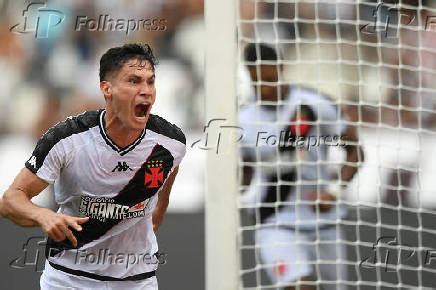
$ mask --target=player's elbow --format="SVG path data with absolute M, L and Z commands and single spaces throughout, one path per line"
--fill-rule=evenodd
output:
M 15 201 L 17 196 L 17 192 L 10 187 L 4 194 L 0 202 L 0 211 L 2 216 L 7 218 L 12 214 L 12 210 L 14 207 Z
M 10 208 L 11 208 L 10 204 L 10 200 L 11 196 L 9 190 L 7 190 L 0 199 L 0 216 L 3 217 L 7 218 L 9 216 L 10 212 Z
M 6 215 L 4 203 L 3 197 L 0 197 L 0 217 L 6 217 Z

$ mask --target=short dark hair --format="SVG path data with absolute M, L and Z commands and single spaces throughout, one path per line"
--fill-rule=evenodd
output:
M 128 61 L 132 59 L 137 59 L 141 61 L 145 60 L 149 62 L 154 70 L 157 63 L 157 60 L 153 53 L 151 47 L 147 44 L 124 44 L 123 46 L 115 47 L 111 48 L 105 52 L 102 56 L 100 60 L 100 72 L 99 70 L 100 81 L 106 80 L 107 76 L 112 73 L 116 72 Z
M 277 61 L 278 59 L 277 53 L 275 49 L 272 47 L 263 43 L 250 43 L 248 44 L 247 44 L 244 50 L 244 57 L 245 61 L 250 62 L 255 62 L 258 60 L 273 61 Z

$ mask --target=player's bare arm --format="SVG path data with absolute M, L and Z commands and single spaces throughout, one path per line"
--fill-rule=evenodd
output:
M 78 231 L 81 231 L 81 225 L 88 220 L 88 218 L 74 217 L 54 212 L 50 209 L 40 207 L 31 202 L 31 198 L 37 195 L 49 185 L 26 168 L 23 168 L 3 196 L 0 202 L 1 214 L 16 224 L 21 226 L 28 227 L 40 226 L 43 231 L 51 238 L 57 241 L 62 241 L 68 238 L 74 246 L 77 246 L 77 241 L 69 228 L 71 227 Z
M 346 182 L 350 181 L 357 172 L 360 164 L 364 161 L 364 153 L 362 147 L 359 143 L 358 133 L 355 126 L 349 125 L 346 130 L 342 136 L 342 140 L 346 141 L 344 148 L 346 152 L 346 163 L 341 169 L 341 175 L 340 177 L 341 181 Z
M 364 153 L 362 148 L 359 143 L 358 135 L 355 126 L 348 126 L 341 138 L 345 143 L 344 149 L 346 153 L 346 163 L 342 166 L 339 178 L 342 184 L 345 184 L 351 180 L 357 172 L 359 167 L 359 164 L 364 161 Z M 314 200 L 318 200 L 317 206 L 321 212 L 325 212 L 329 211 L 336 200 L 336 197 L 330 192 L 325 192 L 317 193 L 312 193 L 310 198 Z
M 29 227 L 37 226 L 36 216 L 41 208 L 32 203 L 30 199 L 38 194 L 47 187 L 48 184 L 44 181 L 40 179 L 26 168 L 24 168 L 17 176 L 6 192 L 4 193 L 2 201 L 1 200 L 2 215 L 20 226 Z
M 158 199 L 158 201 L 156 207 L 153 212 L 153 228 L 156 232 L 160 226 L 163 221 L 169 202 L 169 198 L 172 187 L 178 172 L 178 167 L 179 166 L 175 167 L 173 171 L 168 178 L 159 194 Z

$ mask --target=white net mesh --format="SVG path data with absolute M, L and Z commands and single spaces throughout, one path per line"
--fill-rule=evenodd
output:
M 242 179 L 244 168 L 253 170 L 252 182 L 241 185 L 239 243 L 241 258 L 240 278 L 242 289 L 280 289 L 290 286 L 298 286 L 297 280 L 310 280 L 303 285 L 311 285 L 316 289 L 433 289 L 436 276 L 436 226 L 434 222 L 436 203 L 435 177 L 436 110 L 436 1 L 414 0 L 368 1 L 340 0 L 285 1 L 274 0 L 238 0 L 239 9 L 237 17 L 240 77 L 238 82 L 241 125 L 244 129 L 244 140 L 241 144 L 240 172 Z M 280 135 L 281 129 L 303 124 L 309 126 L 314 136 L 344 134 L 343 124 L 355 128 L 365 157 L 362 163 L 346 163 L 346 149 L 358 144 L 347 142 L 348 146 L 325 146 L 317 144 L 311 154 L 307 148 L 285 150 L 267 138 L 272 132 Z M 331 191 L 331 183 L 337 183 L 344 165 L 360 165 L 357 175 L 337 195 L 335 205 L 327 214 L 314 205 L 321 193 Z M 278 54 L 278 60 L 262 60 L 261 43 L 271 46 Z M 277 81 L 262 71 L 266 65 L 279 73 Z M 253 43 L 256 61 L 247 60 L 246 49 Z M 318 99 L 328 100 L 341 110 L 328 114 L 328 106 Z M 315 113 L 310 119 L 300 105 L 308 102 Z M 265 99 L 275 94 L 283 97 L 276 104 Z M 316 192 L 315 198 L 310 198 L 310 192 Z

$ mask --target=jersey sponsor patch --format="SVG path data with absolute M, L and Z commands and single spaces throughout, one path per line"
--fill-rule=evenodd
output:
M 100 197 L 82 196 L 79 209 L 80 214 L 100 221 L 105 222 L 107 219 L 120 220 L 143 217 L 145 216 L 145 210 L 147 207 L 150 199 L 140 202 L 131 207 L 122 204 L 116 203 L 115 199 L 111 198 L 104 197 Z

